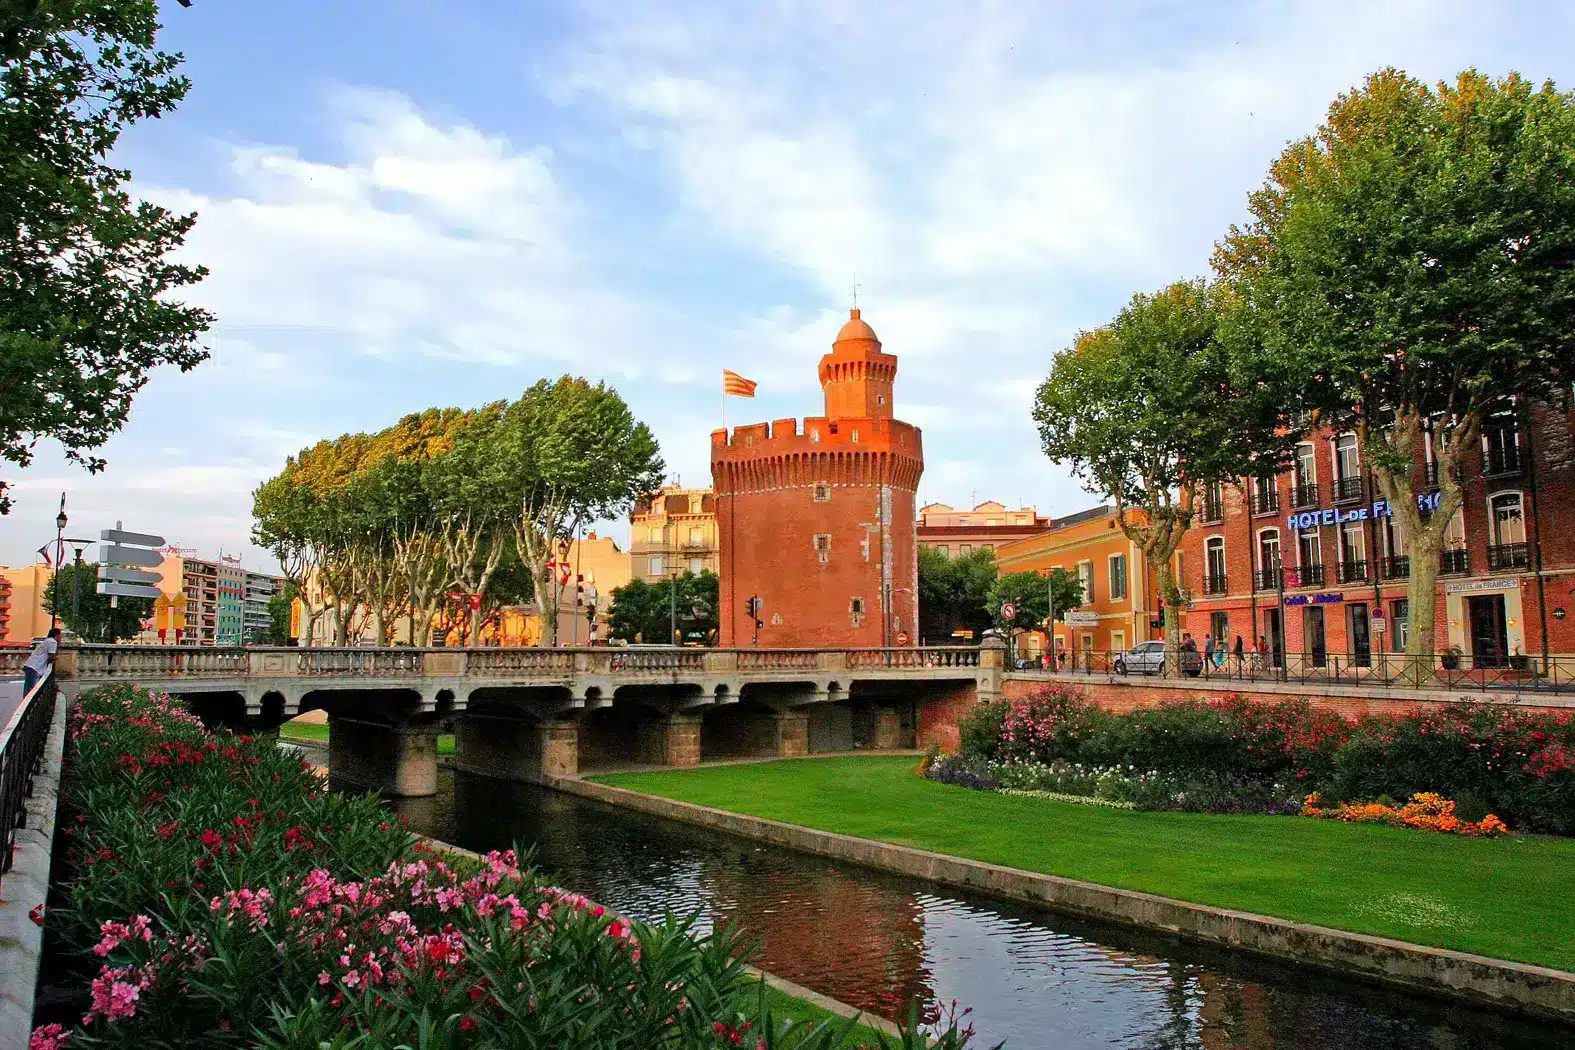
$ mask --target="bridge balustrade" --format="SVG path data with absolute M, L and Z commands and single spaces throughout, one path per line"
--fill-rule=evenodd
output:
M 528 677 L 533 674 L 564 674 L 574 671 L 574 651 L 564 649 L 500 648 L 467 650 L 465 658 L 465 672 L 470 675 L 481 676 Z
M 752 649 L 736 651 L 737 669 L 741 671 L 816 670 L 820 665 L 820 650 L 792 650 Z
M 409 648 L 342 648 L 313 647 L 294 650 L 298 675 L 314 677 L 380 677 L 419 676 L 424 674 L 425 650 Z M 244 649 L 242 659 L 247 659 Z
M 76 676 L 83 678 L 219 678 L 244 676 L 250 671 L 247 650 L 239 648 L 158 646 L 105 646 L 84 645 L 77 650 Z

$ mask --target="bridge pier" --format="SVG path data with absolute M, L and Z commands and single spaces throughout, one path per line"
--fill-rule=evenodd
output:
M 396 797 L 424 797 L 437 794 L 437 770 L 436 759 L 438 727 L 435 723 L 406 723 L 394 725 L 329 716 L 329 775 L 361 788 Z
M 578 724 L 570 721 L 537 722 L 468 713 L 455 717 L 455 768 L 463 772 L 503 780 L 541 783 L 553 777 L 570 776 L 579 773 Z

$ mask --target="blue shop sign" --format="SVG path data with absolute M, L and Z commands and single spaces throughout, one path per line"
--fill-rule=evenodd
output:
M 1386 500 L 1376 500 L 1369 506 L 1348 509 L 1330 508 L 1305 511 L 1288 515 L 1286 521 L 1288 530 L 1303 530 L 1325 525 L 1335 525 L 1391 516 L 1393 512 L 1390 502 Z M 1442 492 L 1433 492 L 1416 496 L 1417 507 L 1420 511 L 1429 513 L 1436 510 L 1441 500 Z
M 1304 606 L 1309 604 L 1320 605 L 1343 603 L 1344 595 L 1340 593 L 1319 593 L 1321 594 L 1288 596 L 1284 600 L 1285 606 Z

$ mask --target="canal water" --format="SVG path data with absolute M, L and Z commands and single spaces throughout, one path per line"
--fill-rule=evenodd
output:
M 1011 1050 L 1094 1048 L 1308 1050 L 1438 1048 L 1444 1050 L 1575 1047 L 1575 1030 L 1409 995 L 1120 926 L 1085 921 L 960 892 L 916 879 L 870 871 L 538 788 L 442 772 L 438 797 L 390 802 L 421 833 L 476 851 L 533 846 L 540 866 L 556 874 L 563 885 L 646 921 L 698 911 L 702 930 L 733 922 L 758 944 L 761 968 L 886 1018 L 902 1018 L 916 997 L 931 1020 L 953 1000 L 967 1009 L 981 1048 L 1006 1040 Z

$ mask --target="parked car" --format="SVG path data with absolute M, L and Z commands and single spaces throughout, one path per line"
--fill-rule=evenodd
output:
M 1165 666 L 1165 643 L 1161 641 L 1150 641 L 1141 643 L 1115 657 L 1113 668 L 1116 673 L 1124 675 L 1132 674 L 1151 675 L 1162 674 Z M 1194 649 L 1182 649 L 1180 656 L 1181 671 L 1188 676 L 1196 676 L 1202 671 L 1202 656 Z

